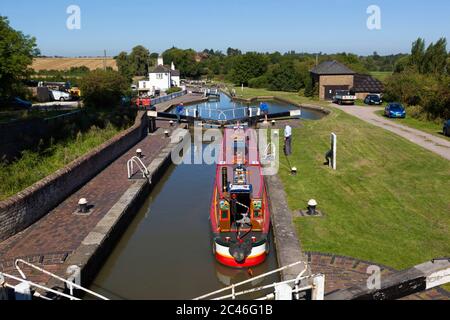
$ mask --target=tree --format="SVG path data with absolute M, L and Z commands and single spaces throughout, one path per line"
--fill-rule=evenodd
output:
M 244 55 L 237 56 L 234 61 L 230 76 L 233 82 L 238 85 L 243 84 L 247 86 L 250 79 L 258 77 L 264 74 L 267 70 L 268 64 L 268 60 L 265 55 L 253 52 L 249 52 Z
M 131 82 L 131 79 L 135 76 L 144 76 L 148 75 L 150 66 L 152 65 L 152 56 L 149 51 L 149 50 L 142 46 L 138 45 L 133 48 L 131 53 L 122 52 L 117 56 L 115 58 L 119 71 L 123 76 Z
M 144 47 L 140 45 L 138 45 L 132 49 L 132 51 L 129 57 L 130 62 L 134 69 L 134 75 L 139 76 L 143 76 L 148 75 L 150 64 L 151 63 L 150 54 L 149 50 Z
M 8 19 L 5 17 L 0 16 L 0 98 L 9 98 L 18 95 L 23 94 L 24 88 L 22 81 L 26 79 L 33 71 L 28 67 L 32 64 L 33 57 L 40 55 L 36 45 L 36 39 L 32 37 L 24 35 L 21 31 L 17 31 L 10 27 Z
M 180 71 L 182 77 L 194 78 L 198 78 L 202 73 L 201 66 L 196 60 L 196 52 L 191 49 L 183 50 L 174 47 L 168 50 L 163 53 L 163 58 L 165 63 L 169 64 L 173 62 Z
M 447 59 L 448 55 L 446 47 L 447 46 L 447 42 L 445 38 L 440 38 L 435 44 L 431 43 L 424 54 L 423 61 L 421 66 L 420 71 L 425 74 L 432 74 L 441 75 L 447 73 Z
M 411 65 L 417 67 L 417 70 L 420 71 L 424 60 L 425 52 L 425 41 L 421 38 L 419 38 L 412 44 L 411 55 L 409 60 Z
M 117 64 L 119 73 L 123 76 L 130 82 L 133 77 L 135 73 L 135 68 L 131 65 L 130 60 L 127 53 L 126 52 L 122 52 L 117 56 L 115 57 L 116 63 Z
M 425 41 L 419 37 L 412 45 L 411 54 L 408 59 L 408 66 L 413 69 L 422 74 L 429 74 L 442 75 L 448 73 L 448 63 L 447 42 L 445 38 L 440 39 L 435 43 L 431 43 L 425 51 Z
M 242 54 L 241 50 L 237 49 L 236 49 L 229 47 L 227 50 L 227 56 L 237 56 L 242 55 Z
M 279 64 L 273 66 L 269 72 L 268 79 L 269 89 L 279 91 L 298 91 L 303 85 L 303 76 L 298 70 L 295 66 L 293 61 L 286 61 Z
M 106 108 L 110 108 L 118 106 L 121 100 L 121 97 L 127 93 L 129 89 L 129 84 L 126 78 L 122 76 L 119 72 L 111 70 L 105 70 L 97 69 L 84 76 L 81 81 L 81 90 L 83 93 L 83 99 L 87 107 Z

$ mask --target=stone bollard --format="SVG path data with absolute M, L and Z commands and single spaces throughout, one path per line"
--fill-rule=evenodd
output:
M 85 214 L 89 212 L 88 203 L 87 199 L 83 198 L 81 198 L 78 203 L 79 209 L 79 213 L 81 213 Z
M 317 201 L 313 199 L 311 199 L 308 203 L 308 214 L 312 216 L 316 215 L 317 213 L 316 208 L 317 210 L 317 205 L 318 205 Z

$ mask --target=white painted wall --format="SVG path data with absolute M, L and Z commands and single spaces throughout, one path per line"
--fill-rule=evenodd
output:
M 151 95 L 155 93 L 154 92 L 155 88 L 151 85 L 150 81 L 146 80 L 142 81 L 139 81 L 138 84 L 138 88 L 140 93 L 145 93 L 143 92 L 147 91 L 147 94 Z
M 180 87 L 181 79 L 180 81 L 180 76 L 172 76 L 171 79 L 173 83 L 174 81 L 175 86 Z
M 149 76 L 149 82 L 151 86 L 158 90 L 165 91 L 171 87 L 170 84 L 170 74 L 168 73 L 150 73 Z

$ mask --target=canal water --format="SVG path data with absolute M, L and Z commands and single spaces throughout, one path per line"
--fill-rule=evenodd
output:
M 212 196 L 215 173 L 215 165 L 184 165 L 170 167 L 160 182 L 156 186 L 100 271 L 93 283 L 91 289 L 113 299 L 155 299 L 190 299 L 251 278 L 278 268 L 275 251 L 273 247 L 265 263 L 250 270 L 239 270 L 228 268 L 217 263 L 212 253 L 212 242 L 209 219 L 210 200 Z M 248 105 L 233 102 L 223 93 L 220 100 L 187 107 L 191 112 L 196 107 L 204 117 L 211 112 L 211 119 L 223 116 L 223 111 L 229 115 L 231 108 L 236 112 Z M 297 107 L 268 100 L 269 112 L 274 113 L 298 109 Z M 302 108 L 302 118 L 314 120 L 324 117 L 321 112 Z M 273 275 L 254 283 L 250 286 L 271 284 L 279 280 L 279 275 Z M 250 107 L 259 107 L 259 102 L 250 105 Z
M 257 108 L 260 106 L 261 101 L 256 101 L 249 104 L 241 102 L 232 101 L 227 95 L 220 93 L 220 100 L 214 101 L 210 101 L 195 105 L 187 106 L 185 107 L 184 112 L 188 111 L 188 115 L 193 116 L 194 114 L 194 110 L 197 110 L 199 117 L 209 120 L 226 120 L 241 119 L 245 117 L 248 107 L 252 108 L 255 113 Z M 277 101 L 268 101 L 264 102 L 268 105 L 268 111 L 270 114 L 284 112 L 294 110 L 298 110 L 298 107 L 285 103 Z M 321 119 L 324 115 L 324 113 L 306 108 L 301 108 L 302 113 L 301 118 L 303 119 L 316 120 Z M 176 113 L 176 107 L 169 111 L 172 113 Z
M 106 262 L 92 285 L 91 289 L 112 299 L 136 299 L 143 300 L 176 299 L 191 299 L 235 283 L 250 279 L 249 270 L 237 270 L 223 266 L 216 262 L 212 252 L 212 241 L 209 220 L 209 212 L 214 183 L 215 165 L 180 165 L 170 167 L 162 180 L 158 183 Z M 278 268 L 274 248 L 263 265 L 250 269 L 254 276 L 265 273 Z M 252 286 L 274 283 L 279 280 L 278 275 L 273 275 L 260 282 L 254 282 Z

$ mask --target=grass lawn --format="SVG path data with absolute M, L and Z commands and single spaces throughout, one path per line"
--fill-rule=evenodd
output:
M 56 143 L 45 149 L 39 152 L 28 151 L 24 151 L 21 159 L 10 164 L 0 163 L 0 181 L 3 181 L 0 185 L 0 201 L 5 199 L 28 187 L 71 162 L 77 158 L 85 154 L 94 148 L 110 139 L 121 130 L 110 125 L 104 129 L 100 129 L 95 126 L 85 133 L 79 133 L 76 138 Z
M 241 87 L 233 87 L 236 91 L 236 95 L 237 97 L 246 99 L 251 98 L 258 96 L 277 96 L 291 100 L 298 103 L 313 104 L 325 107 L 328 107 L 329 103 L 324 101 L 314 100 L 310 98 L 304 97 L 295 92 L 289 92 L 271 91 L 264 89 L 250 88 L 244 87 L 243 92 Z
M 381 81 L 385 81 L 388 77 L 392 75 L 394 73 L 387 71 L 389 72 L 377 71 L 372 71 L 374 72 L 370 72 L 370 75 L 377 79 Z
M 408 116 L 404 119 L 391 119 L 391 120 L 410 127 L 416 129 L 423 131 L 442 138 L 450 140 L 450 137 L 447 137 L 443 135 L 443 123 L 439 124 L 431 121 L 417 119 L 409 116 Z M 375 113 L 381 116 L 384 116 L 384 113 L 382 109 L 381 111 L 378 111 Z
M 4 200 L 65 166 L 77 158 L 87 153 L 96 147 L 107 141 L 134 123 L 135 113 L 128 110 L 95 110 L 84 113 L 82 117 L 64 125 L 60 129 L 64 134 L 58 135 L 55 131 L 55 136 L 51 139 L 41 140 L 40 144 L 22 152 L 22 156 L 18 160 L 9 163 L 0 161 L 0 201 Z
M 291 163 L 299 168 L 299 177 L 292 177 L 283 169 L 280 174 L 286 188 L 290 208 L 296 210 L 305 208 L 308 199 L 315 198 L 326 215 L 323 219 L 305 218 L 296 220 L 299 234 L 305 250 L 339 254 L 381 263 L 399 269 L 403 269 L 436 257 L 449 256 L 450 247 L 450 162 L 391 133 L 369 125 L 336 109 L 331 115 L 319 121 L 306 121 L 303 129 L 294 129 L 294 153 Z M 338 136 L 338 172 L 333 172 L 323 165 L 325 153 L 329 147 L 329 134 L 334 131 Z
M 333 113 L 319 121 L 304 121 L 304 128 L 294 129 L 293 143 L 294 153 L 290 162 L 300 170 L 297 177 L 290 176 L 288 170 L 282 168 L 288 164 L 283 156 L 284 165 L 280 166 L 280 174 L 288 196 L 289 207 L 293 210 L 305 209 L 307 201 L 312 198 L 318 200 L 320 209 L 325 213 L 325 218 L 298 218 L 295 222 L 304 250 L 338 254 L 380 263 L 398 269 L 404 269 L 437 257 L 450 256 L 450 162 L 385 130 L 368 124 L 337 109 L 333 109 Z M 323 165 L 325 154 L 329 148 L 331 131 L 338 135 L 338 171 L 334 172 Z M 273 94 L 265 90 L 245 89 L 244 93 L 262 95 Z M 289 97 L 298 102 L 308 102 L 304 99 L 294 94 L 282 94 L 281 96 Z

